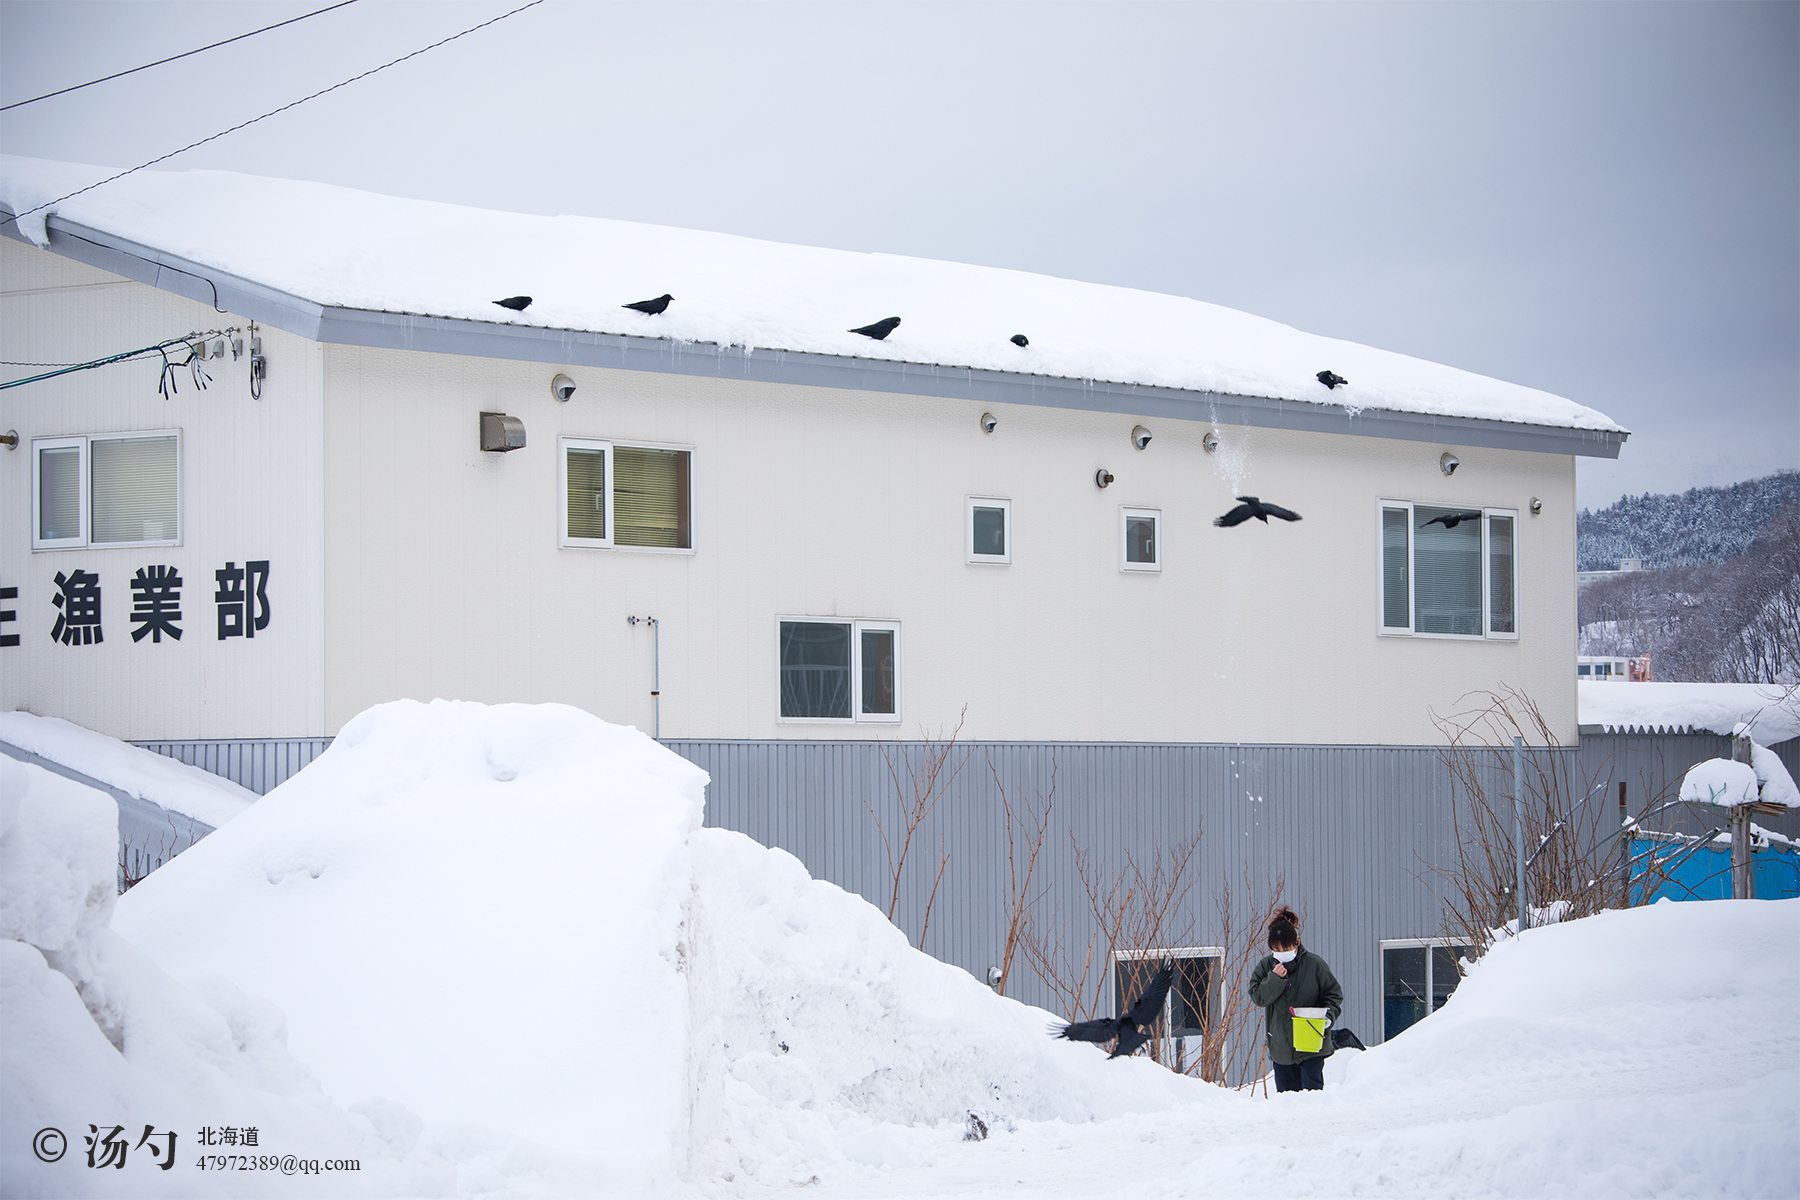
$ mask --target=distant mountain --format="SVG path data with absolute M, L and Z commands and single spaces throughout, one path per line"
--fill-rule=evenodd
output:
M 1680 494 L 1645 494 L 1641 497 L 1627 496 L 1611 506 L 1594 512 L 1583 508 L 1577 515 L 1577 570 L 1615 570 L 1624 557 L 1642 558 L 1644 569 L 1724 563 L 1744 551 L 1779 509 L 1800 500 L 1800 471 L 1786 470 L 1723 487 L 1694 488 Z

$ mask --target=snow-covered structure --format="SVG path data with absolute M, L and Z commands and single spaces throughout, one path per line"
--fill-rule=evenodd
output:
M 1074 887 L 1063 822 L 1101 859 L 1205 830 L 1208 878 L 1248 863 L 1305 891 L 1313 944 L 1340 966 L 1353 1025 L 1378 1026 L 1380 939 L 1429 939 L 1442 931 L 1437 901 L 1416 877 L 1449 835 L 1433 714 L 1503 683 L 1534 697 L 1561 742 L 1575 742 L 1575 459 L 1617 456 L 1628 432 L 1600 413 L 1560 397 L 1186 299 L 989 268 L 789 245 L 598 219 L 507 214 L 215 172 L 145 172 L 72 196 L 106 171 L 9 157 L 0 168 L 1 240 L 0 357 L 12 363 L 1 424 L 17 441 L 0 459 L 0 710 L 23 707 L 198 760 L 297 746 L 310 756 L 360 710 L 392 698 L 557 701 L 648 730 L 710 772 L 709 819 L 792 849 L 818 874 L 874 895 L 885 867 L 869 815 L 893 789 L 875 743 L 953 727 L 993 756 L 996 782 L 1042 791 L 1056 768 L 1058 824 L 1044 868 L 1052 889 Z M 921 835 L 952 854 L 942 885 L 903 888 L 902 924 L 938 895 L 930 950 L 979 972 L 996 959 L 998 811 L 979 755 Z M 1247 493 L 1305 518 L 1214 526 Z M 92 371 L 66 368 L 159 344 L 165 351 Z M 660 314 L 627 306 L 673 294 Z M 855 331 L 899 316 L 884 338 Z

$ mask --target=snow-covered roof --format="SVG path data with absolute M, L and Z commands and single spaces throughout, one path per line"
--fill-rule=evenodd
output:
M 1739 724 L 1747 724 L 1754 740 L 1768 747 L 1800 735 L 1800 697 L 1784 686 L 1756 684 L 1647 682 L 1635 683 L 1582 681 L 1577 684 L 1580 725 L 1597 726 L 1608 733 L 1703 730 L 1729 736 Z
M 1602 413 L 1553 394 L 1355 343 L 1308 334 L 1277 322 L 1188 298 L 960 263 L 800 246 L 600 218 L 515 214 L 218 171 L 140 172 L 4 225 L 5 232 L 199 299 L 219 290 L 221 306 L 319 340 L 443 350 L 545 361 L 765 377 L 773 362 L 799 381 L 935 395 L 981 395 L 984 382 L 995 399 L 1213 420 L 1615 457 L 1627 431 Z M 0 156 L 0 197 L 13 213 L 25 212 L 112 174 L 100 167 Z M 892 315 L 902 323 L 883 341 L 849 331 Z M 654 317 L 621 306 L 668 293 L 675 299 Z M 522 293 L 534 299 L 525 312 L 510 312 L 493 301 Z M 1316 376 L 1328 369 L 1350 382 L 1330 390 Z M 185 276 L 145 269 L 152 261 L 199 274 Z

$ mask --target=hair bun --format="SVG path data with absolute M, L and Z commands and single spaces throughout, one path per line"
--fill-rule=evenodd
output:
M 1271 920 L 1271 925 L 1282 922 L 1287 923 L 1297 929 L 1300 923 L 1299 917 L 1291 907 L 1284 905 L 1276 909 Z

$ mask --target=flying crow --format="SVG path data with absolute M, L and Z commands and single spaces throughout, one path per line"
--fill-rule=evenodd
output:
M 1330 1031 L 1330 1036 L 1334 1049 L 1352 1048 L 1358 1050 L 1363 1050 L 1367 1049 L 1354 1032 L 1346 1028 L 1335 1028 Z
M 1025 334 L 1014 334 L 1009 340 L 1015 345 L 1023 348 L 1029 346 L 1029 341 Z
M 875 340 L 883 340 L 901 324 L 901 318 L 897 316 L 892 316 L 862 327 L 850 329 L 849 332 L 860 334 Z
M 533 298 L 527 295 L 518 295 L 492 302 L 497 305 L 516 312 L 522 311 L 531 305 Z
M 1162 1015 L 1164 1002 L 1174 977 L 1173 965 L 1165 965 L 1159 970 L 1133 1004 L 1122 1016 L 1068 1024 L 1053 1030 L 1053 1036 L 1071 1040 L 1102 1044 L 1117 1038 L 1117 1043 L 1108 1059 L 1128 1056 L 1149 1040 L 1149 1034 L 1140 1030 L 1140 1026 L 1149 1026 Z
M 624 304 L 623 307 L 650 315 L 657 315 L 663 313 L 673 298 L 670 294 L 665 294 L 657 298 Z
M 1316 378 L 1329 389 L 1334 389 L 1338 386 L 1348 384 L 1349 380 L 1328 369 L 1317 373 Z
M 1459 524 L 1465 521 L 1479 520 L 1483 514 L 1479 511 L 1470 510 L 1441 515 L 1428 520 L 1421 525 L 1421 529 L 1432 524 L 1441 524 L 1447 529 L 1453 529 Z
M 1214 520 L 1213 525 L 1220 527 L 1233 527 L 1253 517 L 1267 524 L 1269 515 L 1290 522 L 1302 520 L 1300 515 L 1279 506 L 1263 502 L 1253 496 L 1240 496 L 1238 506 Z

